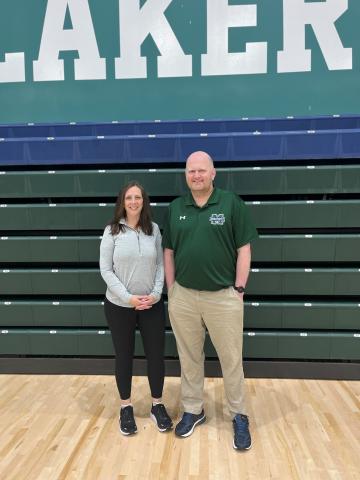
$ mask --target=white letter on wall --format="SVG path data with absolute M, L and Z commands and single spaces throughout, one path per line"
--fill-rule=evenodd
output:
M 25 82 L 25 71 L 24 52 L 17 52 L 15 53 L 5 53 L 5 62 L 0 62 L 0 83 L 21 82 Z
M 207 5 L 207 54 L 202 54 L 202 75 L 221 75 L 244 74 L 267 73 L 267 42 L 262 42 L 246 43 L 246 47 L 245 52 L 239 53 L 228 53 L 228 30 L 232 27 L 251 27 L 257 25 L 257 9 L 256 5 L 228 5 L 228 0 L 208 0 Z
M 120 18 L 120 39 L 121 57 L 115 59 L 115 77 L 119 79 L 140 78 L 147 78 L 147 72 L 146 58 L 141 57 L 141 45 L 149 34 L 152 36 L 159 50 L 161 55 L 158 59 L 158 77 L 184 77 L 192 75 L 192 55 L 185 55 L 179 43 L 164 14 L 166 9 L 173 0 L 149 0 L 140 8 L 139 0 L 121 0 L 121 7 L 119 0 Z
M 48 0 L 38 60 L 33 62 L 34 78 L 35 81 L 47 81 L 64 80 L 64 61 L 59 59 L 59 52 L 64 51 L 78 51 L 79 58 L 74 60 L 75 64 L 75 80 L 106 79 L 106 61 L 100 57 L 89 7 L 88 0 Z M 67 8 L 68 6 L 73 28 L 71 29 L 64 29 L 64 24 Z
M 304 0 L 284 0 L 284 50 L 278 52 L 278 72 L 290 72 L 311 71 L 311 50 L 305 48 L 305 25 L 311 25 L 323 54 L 329 70 L 335 70 L 352 69 L 352 48 L 344 48 L 334 24 L 337 19 L 348 9 L 348 0 L 330 0 L 314 3 L 304 3 Z

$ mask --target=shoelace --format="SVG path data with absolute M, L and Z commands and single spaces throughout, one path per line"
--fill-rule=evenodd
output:
M 239 418 L 235 418 L 235 423 L 236 427 L 235 432 L 241 434 L 246 434 L 247 432 L 248 426 L 248 422 L 244 419 Z
M 162 422 L 167 422 L 168 420 L 168 416 L 165 408 L 163 404 L 158 404 L 154 406 L 154 409 L 159 418 L 159 421 Z
M 126 408 L 122 409 L 122 414 L 121 416 L 123 421 L 126 423 L 134 422 L 133 413 L 131 409 L 129 408 Z

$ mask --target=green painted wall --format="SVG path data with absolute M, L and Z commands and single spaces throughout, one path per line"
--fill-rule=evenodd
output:
M 142 54 L 148 58 L 148 79 L 115 79 L 114 57 L 119 57 L 119 0 L 88 0 L 100 55 L 106 58 L 106 80 L 74 80 L 74 60 L 77 56 L 76 52 L 64 52 L 59 55 L 65 60 L 65 81 L 33 81 L 33 61 L 38 58 L 47 2 L 46 0 L 2 0 L 0 4 L 0 63 L 5 61 L 4 53 L 25 52 L 25 82 L 12 83 L 0 82 L 0 123 L 34 122 L 101 121 L 123 120 L 238 117 L 360 113 L 360 38 L 359 34 L 360 0 L 348 0 L 347 10 L 334 24 L 344 47 L 352 48 L 352 68 L 344 70 L 329 70 L 313 30 L 310 26 L 306 26 L 306 47 L 312 50 L 312 68 L 311 72 L 277 73 L 277 52 L 283 48 L 283 0 L 229 0 L 230 5 L 252 4 L 257 6 L 257 27 L 229 28 L 229 50 L 233 52 L 244 51 L 245 42 L 267 42 L 267 73 L 260 74 L 201 76 L 201 55 L 207 52 L 207 0 L 173 0 L 166 11 L 166 17 L 185 53 L 193 55 L 193 69 L 191 77 L 173 78 L 158 78 L 156 64 L 158 51 L 150 35 L 142 45 Z M 68 13 L 64 28 L 72 28 Z

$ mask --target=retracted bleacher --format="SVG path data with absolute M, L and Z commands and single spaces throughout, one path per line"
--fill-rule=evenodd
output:
M 249 361 L 284 362 L 318 362 L 328 365 L 353 365 L 360 361 L 360 164 L 360 116 L 336 116 L 312 118 L 212 120 L 173 122 L 117 122 L 97 124 L 0 125 L 0 355 L 4 358 L 100 358 L 113 356 L 113 350 L 102 307 L 105 286 L 98 269 L 99 244 L 103 228 L 112 215 L 115 198 L 122 185 L 131 180 L 139 180 L 150 195 L 155 220 L 162 228 L 168 202 L 187 191 L 182 164 L 189 153 L 201 149 L 209 152 L 215 160 L 217 168 L 216 186 L 237 192 L 248 204 L 260 235 L 253 245 L 253 262 L 245 303 L 244 357 Z M 166 359 L 177 359 L 176 344 L 168 320 L 166 336 Z M 206 338 L 206 355 L 209 360 L 217 358 L 209 338 Z M 138 335 L 135 349 L 138 359 L 145 355 Z

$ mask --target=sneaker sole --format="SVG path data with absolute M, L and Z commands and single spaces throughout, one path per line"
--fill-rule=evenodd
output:
M 133 432 L 126 432 L 121 429 L 121 427 L 119 427 L 119 429 L 122 435 L 126 436 L 133 435 L 137 433 L 137 429 Z
M 242 451 L 246 451 L 250 449 L 251 449 L 252 445 L 251 443 L 250 446 L 247 447 L 242 449 L 243 448 L 240 448 L 235 445 L 235 441 L 233 441 L 233 448 L 236 450 Z
M 191 435 L 193 432 L 196 426 L 197 426 L 205 422 L 206 421 L 206 417 L 204 414 L 204 416 L 196 421 L 193 425 L 190 431 L 184 434 L 178 434 L 175 429 L 175 435 L 182 438 L 185 438 Z
M 171 426 L 164 428 L 160 428 L 157 423 L 156 416 L 151 413 L 150 412 L 150 417 L 153 421 L 155 424 L 157 428 L 160 432 L 164 432 L 172 430 L 173 426 L 172 424 Z

